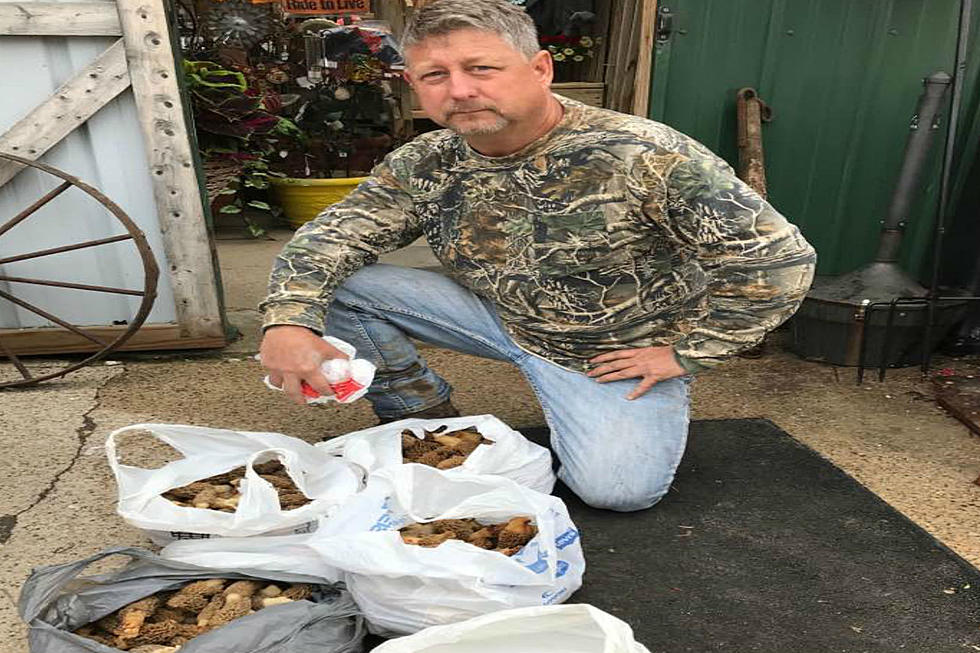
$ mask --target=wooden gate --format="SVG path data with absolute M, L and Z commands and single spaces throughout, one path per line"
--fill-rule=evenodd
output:
M 0 151 L 37 161 L 122 93 L 132 92 L 145 152 L 145 165 L 131 166 L 152 189 L 156 216 L 147 216 L 140 228 L 159 241 L 161 250 L 156 252 L 159 266 L 169 280 L 173 303 L 159 324 L 151 320 L 128 342 L 127 349 L 214 347 L 225 344 L 225 330 L 213 244 L 207 221 L 187 117 L 178 86 L 179 78 L 163 0 L 119 0 L 115 2 L 0 2 L 0 54 L 8 37 L 71 37 L 119 37 L 104 51 L 9 128 L 0 123 Z M 90 350 L 93 344 L 67 331 L 52 338 L 52 329 L 45 327 L 0 331 L 17 353 L 55 353 Z M 0 159 L 0 195 L 25 166 Z M 94 318 L 87 323 L 109 331 L 121 328 Z M 17 93 L 17 88 L 7 88 L 4 93 Z

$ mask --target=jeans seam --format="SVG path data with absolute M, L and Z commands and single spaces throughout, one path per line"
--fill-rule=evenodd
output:
M 349 315 L 355 323 L 355 327 L 365 341 L 369 343 L 379 361 L 384 361 L 384 357 L 380 349 L 370 336 L 367 330 L 364 326 L 359 316 L 353 311 L 348 311 Z M 386 395 L 388 399 L 395 399 L 405 412 L 410 408 L 404 398 L 397 394 Z M 389 385 L 386 381 L 385 386 Z
M 559 463 L 556 473 L 556 477 L 565 482 L 567 481 L 562 473 L 565 466 L 559 451 L 560 445 L 562 439 L 557 428 L 556 429 L 554 415 L 544 399 L 544 393 L 529 373 L 525 370 L 523 366 L 519 366 L 520 371 L 532 389 L 536 397 L 544 415 L 549 431 L 549 438 L 552 450 Z M 531 357 L 525 351 L 525 360 Z
M 544 394 L 531 375 L 524 369 L 523 365 L 518 365 L 519 370 L 526 380 L 534 393 L 542 410 L 551 436 L 553 436 L 558 432 L 554 426 L 554 416 L 550 408 L 544 400 Z M 530 355 L 525 352 L 525 356 L 520 360 L 525 361 Z M 559 456 L 559 463 L 561 461 Z
M 459 328 L 453 325 L 416 312 L 373 303 L 363 303 L 356 300 L 344 300 L 343 304 L 361 309 L 372 309 L 394 313 L 411 317 L 434 324 L 453 332 L 470 338 L 497 352 L 513 363 L 518 363 L 524 360 L 526 356 L 516 357 L 482 336 L 464 329 Z M 525 354 L 521 349 L 517 348 L 520 353 Z
M 684 416 L 687 423 L 683 437 L 683 441 L 679 447 L 676 455 L 672 461 L 671 469 L 673 470 L 662 491 L 657 498 L 658 502 L 668 493 L 676 475 L 676 472 L 686 450 L 687 441 L 690 430 L 690 393 L 689 389 L 690 381 L 681 379 L 685 381 L 683 389 L 687 399 Z M 693 375 L 688 375 L 693 381 Z

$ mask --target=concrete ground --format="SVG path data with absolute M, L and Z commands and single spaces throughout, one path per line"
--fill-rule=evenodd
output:
M 221 351 L 120 355 L 110 364 L 100 364 L 33 388 L 0 392 L 0 444 L 6 452 L 0 462 L 0 652 L 25 653 L 24 629 L 15 610 L 19 589 L 33 566 L 76 560 L 112 545 L 149 546 L 149 540 L 115 515 L 115 483 L 104 458 L 103 443 L 113 429 L 139 422 L 170 422 L 249 430 L 273 430 L 313 441 L 373 424 L 374 419 L 366 403 L 318 408 L 296 407 L 261 386 L 262 368 L 251 358 L 258 349 L 256 304 L 264 294 L 265 279 L 272 260 L 290 234 L 273 230 L 265 240 L 246 239 L 235 232 L 219 234 L 218 246 L 229 318 L 245 336 Z M 777 333 L 764 359 L 738 359 L 700 376 L 693 388 L 693 418 L 765 417 L 822 454 L 973 564 L 980 566 L 980 487 L 971 482 L 980 474 L 980 440 L 935 404 L 931 387 L 914 369 L 890 371 L 886 381 L 855 386 L 854 370 L 806 362 L 783 350 Z M 492 413 L 516 428 L 545 423 L 531 391 L 518 373 L 507 365 L 430 348 L 424 350 L 429 363 L 455 385 L 454 403 L 466 414 Z M 141 465 L 161 465 L 172 452 L 136 437 L 125 440 L 123 459 Z M 424 245 L 415 245 L 386 259 L 390 262 L 424 266 L 435 264 Z M 962 373 L 980 373 L 978 361 L 943 362 Z

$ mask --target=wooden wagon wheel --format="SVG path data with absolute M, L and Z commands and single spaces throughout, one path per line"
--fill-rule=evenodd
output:
M 0 240 L 6 233 L 64 192 L 74 187 L 86 193 L 104 206 L 124 229 L 125 233 L 32 252 L 0 256 L 0 283 L 49 286 L 88 292 L 107 293 L 142 297 L 138 312 L 127 322 L 128 328 L 113 339 L 97 336 L 44 309 L 19 298 L 11 291 L 0 289 L 0 303 L 9 302 L 38 315 L 66 330 L 94 343 L 99 349 L 79 362 L 71 362 L 58 371 L 32 374 L 23 360 L 16 355 L 0 328 L 0 361 L 9 360 L 16 372 L 12 381 L 9 374 L 0 377 L 0 388 L 29 385 L 62 376 L 100 359 L 124 344 L 142 325 L 150 311 L 156 297 L 158 267 L 143 232 L 120 207 L 99 191 L 77 178 L 51 166 L 1 152 L 0 158 L 40 170 L 62 180 L 60 184 L 13 217 L 0 225 Z M 142 289 L 130 289 L 75 283 L 67 281 L 9 276 L 1 268 L 5 264 L 114 243 L 132 240 L 142 262 L 144 277 Z M 46 368 L 51 366 L 47 360 Z

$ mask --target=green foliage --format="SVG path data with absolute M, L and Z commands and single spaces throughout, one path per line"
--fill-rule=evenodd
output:
M 237 182 L 219 191 L 217 195 L 233 195 L 235 199 L 220 209 L 218 213 L 241 215 L 247 229 L 254 236 L 261 236 L 265 231 L 249 220 L 243 208 L 247 207 L 271 212 L 271 205 L 265 200 L 271 174 L 269 160 L 278 155 L 279 150 L 301 147 L 306 140 L 303 131 L 292 121 L 267 110 L 268 99 L 262 92 L 249 87 L 246 76 L 241 72 L 229 69 L 214 61 L 184 61 L 183 70 L 191 97 L 197 134 L 202 156 L 205 160 L 235 162 L 241 166 Z

